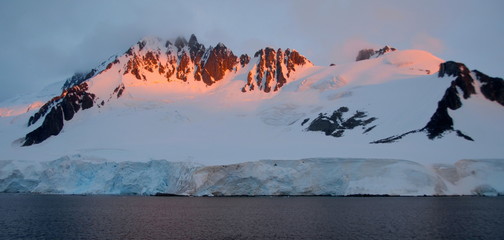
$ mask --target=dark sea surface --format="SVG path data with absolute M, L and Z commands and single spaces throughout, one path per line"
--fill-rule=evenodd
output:
M 130 196 L 81 196 L 59 195 L 0 194 L 0 239 L 504 239 L 504 197 L 228 197 L 211 198 L 201 197 L 152 197 Z

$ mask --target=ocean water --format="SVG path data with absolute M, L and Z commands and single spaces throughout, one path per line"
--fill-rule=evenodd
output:
M 0 194 L 0 239 L 504 239 L 504 197 L 309 197 L 221 197 L 217 198 L 195 197 L 94 196 L 44 195 L 24 194 Z

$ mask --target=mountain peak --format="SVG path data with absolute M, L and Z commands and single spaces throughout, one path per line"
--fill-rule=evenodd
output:
M 189 41 L 189 45 L 193 45 L 198 44 L 198 41 L 195 35 L 196 34 L 191 34 Z

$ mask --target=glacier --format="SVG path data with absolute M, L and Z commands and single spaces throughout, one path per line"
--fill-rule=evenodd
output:
M 142 195 L 171 194 L 193 196 L 252 196 L 267 195 L 276 196 L 317 195 L 343 196 L 350 195 L 396 195 L 405 196 L 478 195 L 493 196 L 504 195 L 504 159 L 459 160 L 453 164 L 434 164 L 429 166 L 406 160 L 342 158 L 314 158 L 295 160 L 264 160 L 224 165 L 205 166 L 194 162 L 173 162 L 165 160 L 152 160 L 145 162 L 120 162 L 80 155 L 70 155 L 51 161 L 40 162 L 11 160 L 0 160 L 0 192 L 19 193 L 82 194 L 109 194 Z

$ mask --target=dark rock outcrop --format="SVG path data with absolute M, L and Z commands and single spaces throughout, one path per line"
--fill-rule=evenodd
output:
M 113 94 L 115 94 L 117 98 L 120 98 L 122 95 L 125 89 L 124 83 L 123 85 L 122 83 L 117 87 L 115 88 Z
M 203 58 L 206 52 L 206 49 L 204 45 L 199 43 L 195 35 L 193 34 L 192 34 L 188 43 L 189 47 L 190 56 L 191 60 L 194 64 L 195 71 L 194 74 L 194 78 L 198 81 L 202 81 L 203 65 L 204 63 Z
M 344 115 L 348 115 L 349 108 L 345 107 L 340 107 L 329 116 L 326 114 L 320 113 L 319 116 L 312 121 L 306 130 L 309 131 L 319 131 L 323 132 L 328 136 L 338 137 L 342 137 L 345 131 L 353 129 L 360 126 L 365 131 L 362 133 L 366 133 L 372 130 L 376 126 L 372 126 L 369 128 L 365 127 L 377 119 L 373 117 L 368 118 L 367 114 L 362 111 L 356 111 L 354 114 L 347 118 L 344 118 Z M 305 123 L 307 122 L 303 122 L 302 125 Z
M 78 111 L 87 109 L 92 107 L 94 104 L 95 95 L 91 93 L 87 92 L 88 86 L 86 82 L 85 82 L 63 91 L 63 93 L 59 96 L 54 98 L 48 102 L 36 113 L 29 119 L 28 126 L 36 123 L 41 117 L 45 117 L 42 125 L 26 135 L 23 146 L 28 146 L 42 142 L 51 136 L 58 135 L 62 129 L 65 121 L 71 120 Z
M 382 48 L 377 50 L 371 49 L 364 49 L 360 50 L 356 58 L 356 61 L 366 60 L 371 58 L 372 57 L 378 57 L 384 54 L 389 52 L 396 51 L 396 48 L 388 47 L 390 46 L 386 46 Z
M 452 84 L 446 91 L 442 99 L 438 102 L 438 106 L 435 112 L 428 123 L 424 128 L 427 132 L 429 138 L 432 139 L 441 136 L 444 132 L 449 130 L 453 130 L 453 120 L 448 113 L 448 108 L 454 110 L 459 109 L 462 105 L 461 101 L 458 95 L 458 92 L 453 81 Z
M 198 41 L 195 35 L 193 34 L 192 34 L 188 43 L 189 50 L 190 54 L 191 60 L 196 63 L 201 61 L 201 59 L 204 54 L 206 49 L 204 45 L 198 42 Z
M 464 99 L 469 98 L 471 94 L 476 94 L 475 88 L 473 85 L 474 81 L 471 76 L 471 72 L 464 64 L 451 61 L 448 61 L 440 64 L 440 69 L 438 75 L 439 77 L 450 76 L 455 76 L 456 78 L 454 81 L 455 85 L 459 87 L 463 91 L 463 95 Z M 452 84 L 453 86 L 453 81 Z
M 473 71 L 478 81 L 479 80 L 482 84 L 480 88 L 481 92 L 485 97 L 491 101 L 495 101 L 504 106 L 504 80 L 501 78 L 497 78 L 489 77 L 488 75 L 484 74 L 477 70 Z

